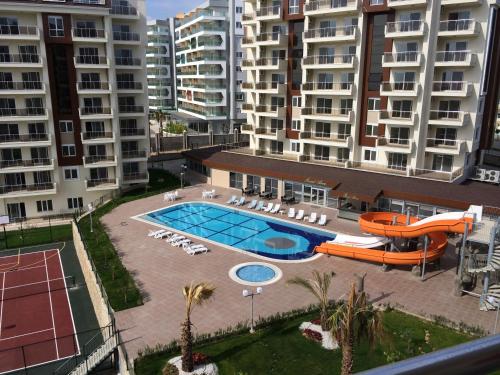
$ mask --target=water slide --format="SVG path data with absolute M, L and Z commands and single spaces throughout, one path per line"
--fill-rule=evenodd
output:
M 420 220 L 414 216 L 409 218 L 405 215 L 385 212 L 368 212 L 361 215 L 359 219 L 359 224 L 362 230 L 378 236 L 352 236 L 339 234 L 334 240 L 325 242 L 315 248 L 315 252 L 385 264 L 396 265 L 420 265 L 423 261 L 430 262 L 436 260 L 444 254 L 448 243 L 447 238 L 447 233 L 464 233 L 466 225 L 471 231 L 473 222 L 481 219 L 482 207 L 472 206 L 466 212 L 452 212 L 439 214 Z M 422 248 L 415 251 L 399 252 L 386 250 L 391 238 L 414 238 L 427 235 L 429 239 L 427 252 Z

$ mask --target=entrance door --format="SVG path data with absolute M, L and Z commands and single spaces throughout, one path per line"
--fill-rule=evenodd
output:
M 15 221 L 21 219 L 26 218 L 26 214 L 25 205 L 22 201 L 21 203 L 11 203 L 7 204 L 7 208 L 10 221 Z

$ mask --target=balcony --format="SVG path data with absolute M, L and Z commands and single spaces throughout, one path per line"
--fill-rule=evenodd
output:
M 23 67 L 27 68 L 30 67 L 38 68 L 43 67 L 41 56 L 37 54 L 8 54 L 2 53 L 0 56 L 0 68 L 3 67 Z
M 275 140 L 280 141 L 284 141 L 286 137 L 286 130 L 284 129 L 280 129 L 265 127 L 259 127 L 255 128 L 255 136 L 264 139 Z
M 437 180 L 452 182 L 464 174 L 463 168 L 459 168 L 449 171 L 436 170 L 430 169 L 411 169 L 411 175 L 417 177 L 426 179 Z
M 388 22 L 385 27 L 385 36 L 388 38 L 395 38 L 416 37 L 420 37 L 424 35 L 425 29 L 425 23 L 421 20 L 409 20 L 411 21 Z
M 138 161 L 147 159 L 148 155 L 147 151 L 145 150 L 134 150 L 130 151 L 122 151 L 122 158 L 123 160 L 132 161 Z
M 413 126 L 415 125 L 417 118 L 417 113 L 411 111 L 391 110 L 393 111 L 385 110 L 380 110 L 379 113 L 379 123 L 392 125 Z
M 47 109 L 43 108 L 36 108 L 0 108 L 0 122 L 19 121 L 33 121 L 37 120 L 42 121 L 48 121 L 48 113 Z
M 285 116 L 286 108 L 275 105 L 256 105 L 255 107 L 255 111 L 258 115 L 262 116 L 271 117 L 283 118 Z
M 458 7 L 465 6 L 478 6 L 482 4 L 484 0 L 442 0 L 441 3 L 442 6 L 460 6 Z
M 255 42 L 255 37 L 249 37 L 247 36 L 242 38 L 241 43 L 242 47 L 247 47 L 247 48 L 252 46 Z
M 256 61 L 254 60 L 248 59 L 244 59 L 246 60 L 242 60 L 241 64 L 242 70 L 249 70 L 254 69 Z
M 0 40 L 40 40 L 40 34 L 39 30 L 37 26 L 23 25 L 2 25 L 0 28 Z
M 414 97 L 418 96 L 419 89 L 420 85 L 415 82 L 383 82 L 380 87 L 380 95 L 383 96 L 406 97 Z
M 303 64 L 306 68 L 311 69 L 354 69 L 355 55 L 318 55 L 316 56 L 310 56 L 303 58 Z
M 381 149 L 382 151 L 391 152 L 397 153 L 410 154 L 414 151 L 415 147 L 414 141 L 409 139 L 395 138 L 390 138 L 382 137 L 376 139 L 376 145 L 377 149 Z
M 143 91 L 143 86 L 142 82 L 128 81 L 117 81 L 117 92 L 120 93 L 142 93 Z
M 427 0 L 387 0 L 387 3 L 388 7 L 395 8 L 407 8 L 422 7 L 427 5 Z
M 244 13 L 242 16 L 242 24 L 246 25 L 247 24 L 257 23 L 256 15 L 256 13 Z
M 254 110 L 254 106 L 251 104 L 247 103 L 243 103 L 242 106 L 242 111 L 245 112 L 253 112 Z
M 121 69 L 142 69 L 142 61 L 140 58 L 124 57 L 116 57 L 115 60 L 115 67 Z
M 474 64 L 476 55 L 471 53 L 470 51 L 437 51 L 435 59 L 435 66 L 442 67 L 470 67 Z
M 469 117 L 469 112 L 459 111 L 437 110 L 431 110 L 428 123 L 432 125 L 449 126 L 464 126 L 464 125 Z
M 277 82 L 259 82 L 254 84 L 254 90 L 260 93 L 279 94 L 285 94 L 286 90 L 286 84 Z
M 106 33 L 104 29 L 86 28 L 72 28 L 72 36 L 73 42 L 96 43 L 106 43 L 108 38 Z
M 241 85 L 241 87 L 242 91 L 246 91 L 251 90 L 253 91 L 255 87 L 254 83 L 248 82 L 243 82 Z
M 255 131 L 255 126 L 250 124 L 242 124 L 240 128 L 242 134 L 253 134 Z
M 111 87 L 109 83 L 107 82 L 87 81 L 83 81 L 85 82 L 78 82 L 77 85 L 77 93 L 82 94 L 107 94 L 111 92 Z
M 431 95 L 435 96 L 448 97 L 467 97 L 471 95 L 472 89 L 472 85 L 470 82 L 462 81 L 433 81 L 432 86 L 432 90 Z
M 46 89 L 45 88 L 45 84 L 41 82 L 37 81 L 0 81 L 0 95 L 6 94 L 7 95 L 19 95 L 44 94 Z
M 0 160 L 0 173 L 26 172 L 46 171 L 54 169 L 54 159 L 45 158 L 43 159 L 37 159 L 15 160 Z
M 89 155 L 83 157 L 83 165 L 85 168 L 108 167 L 116 166 L 117 164 L 117 157 L 116 155 L 112 156 L 106 155 Z
M 118 110 L 120 117 L 130 116 L 134 117 L 135 116 L 142 116 L 146 113 L 145 112 L 144 106 L 136 105 L 119 105 L 119 106 Z
M 123 182 L 126 183 L 145 183 L 149 182 L 149 175 L 146 171 L 146 173 L 128 173 L 123 175 Z
M 113 110 L 109 107 L 80 107 L 79 110 L 80 117 L 82 120 L 101 119 L 112 119 L 113 117 Z
M 299 137 L 300 140 L 314 141 L 313 144 L 328 146 L 343 147 L 347 147 L 351 148 L 353 144 L 353 138 L 350 134 L 344 133 L 322 132 L 317 131 L 313 129 L 300 132 Z
M 287 32 L 270 32 L 266 33 L 262 33 L 257 35 L 255 39 L 255 44 L 259 45 L 270 46 L 277 46 L 286 44 L 288 41 L 288 36 Z
M 6 185 L 0 186 L 0 195 L 5 198 L 10 196 L 11 198 L 28 196 L 41 195 L 56 194 L 56 183 L 49 182 L 47 183 L 30 184 L 10 185 Z
M 278 58 L 260 58 L 255 61 L 255 65 L 257 69 L 264 70 L 285 70 L 287 66 L 287 60 L 282 59 Z
M 353 113 L 351 109 L 343 108 L 319 107 L 302 107 L 301 110 L 301 115 L 308 118 L 320 120 L 332 121 L 336 121 L 351 122 L 353 117 Z
M 258 21 L 273 20 L 277 20 L 281 19 L 282 14 L 282 10 L 281 6 L 277 5 L 275 6 L 271 6 L 258 9 L 257 8 L 256 16 L 256 20 Z
M 138 33 L 128 32 L 122 32 L 114 31 L 113 34 L 113 41 L 117 44 L 130 44 L 137 45 L 141 43 L 141 39 L 139 34 Z
M 84 69 L 105 69 L 109 68 L 109 60 L 105 56 L 89 55 L 84 56 L 75 56 L 74 60 L 75 68 Z
M 332 95 L 351 96 L 353 93 L 353 82 L 309 82 L 301 85 L 301 90 L 304 94 L 311 95 Z
M 421 66 L 422 58 L 421 53 L 414 51 L 407 51 L 403 52 L 385 52 L 383 56 L 382 63 L 382 67 L 402 68 L 407 67 L 417 67 Z
M 345 26 L 322 28 L 312 29 L 308 30 L 303 33 L 303 39 L 309 43 L 316 42 L 325 42 L 348 41 L 352 41 L 356 40 L 357 36 L 357 26 L 351 25 L 349 26 Z
M 425 151 L 427 152 L 443 154 L 459 155 L 467 151 L 467 142 L 463 140 L 450 139 L 438 138 L 426 138 L 426 147 Z
M 300 156 L 300 161 L 305 163 L 318 164 L 335 167 L 346 167 L 348 160 L 344 159 L 340 159 L 332 156 L 326 157 L 322 155 L 318 155 L 313 153 L 307 153 L 309 154 L 304 154 Z
M 112 190 L 117 189 L 119 186 L 119 180 L 116 178 L 109 178 L 105 179 L 85 179 L 85 187 L 87 191 L 91 191 Z
M 476 21 L 472 19 L 461 19 L 459 20 L 448 20 L 440 21 L 439 27 L 438 36 L 445 37 L 455 37 L 476 36 L 479 34 L 480 28 L 480 24 Z
M 81 139 L 83 144 L 99 144 L 114 143 L 115 141 L 114 133 L 112 132 L 83 132 L 85 133 L 81 133 Z
M 410 169 L 407 165 L 401 164 L 396 164 L 392 165 L 388 163 L 384 164 L 372 162 L 355 160 L 347 162 L 349 168 L 357 169 L 379 173 L 395 175 L 401 175 L 405 176 L 409 174 Z
M 126 5 L 124 5 L 112 4 L 110 11 L 110 15 L 117 17 L 133 18 L 137 18 L 139 16 L 136 8 L 132 6 Z
M 358 12 L 359 4 L 357 0 L 310 0 L 304 7 L 304 16 L 321 15 L 332 14 L 353 13 Z
M 137 128 L 121 128 L 120 130 L 120 134 L 121 138 L 129 140 L 136 139 L 141 139 L 146 137 L 146 133 L 145 129 Z
M 35 134 L 16 134 L 0 135 L 0 148 L 7 148 L 26 147 L 49 146 L 51 145 L 51 138 L 50 134 L 33 133 Z

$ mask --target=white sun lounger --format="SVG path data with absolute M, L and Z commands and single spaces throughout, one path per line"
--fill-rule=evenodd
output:
M 279 212 L 281 206 L 280 204 L 276 204 L 272 210 L 271 209 L 270 213 L 275 214 Z
M 174 235 L 166 240 L 167 243 L 171 243 L 182 240 L 183 239 L 185 239 L 185 236 L 180 235 L 176 234 L 177 235 Z
M 290 218 L 294 218 L 296 216 L 295 207 L 294 209 L 293 207 L 289 209 L 288 213 L 288 217 Z
M 295 218 L 297 220 L 302 220 L 304 217 L 304 210 L 300 209 L 302 210 L 299 210 Z
M 161 239 L 169 237 L 171 234 L 172 236 L 172 232 L 166 231 L 161 233 L 160 233 L 154 236 L 155 239 Z
M 249 209 L 252 209 L 256 207 L 257 203 L 257 200 L 252 200 L 250 204 L 247 205 L 248 210 Z
M 160 229 L 162 230 L 155 230 L 157 231 L 150 230 L 147 236 L 149 237 L 153 237 L 157 235 L 158 234 L 165 232 L 167 231 L 164 229 Z
M 185 244 L 188 245 L 192 242 L 191 241 L 190 239 L 184 239 L 182 240 L 173 242 L 172 244 L 171 242 L 172 246 L 179 247 L 185 245 Z
M 272 204 L 274 203 L 269 203 L 267 207 L 262 210 L 265 212 L 270 212 L 272 210 L 274 205 Z
M 187 250 L 189 248 L 193 249 L 200 248 L 204 248 L 207 246 L 200 244 L 184 244 L 183 242 L 182 246 L 184 250 Z
M 245 199 L 246 198 L 242 197 L 238 200 L 240 201 L 235 202 L 235 206 L 240 206 L 244 205 L 245 201 Z
M 192 256 L 197 255 L 195 254 L 206 253 L 208 252 L 208 248 L 204 247 L 199 247 L 195 248 L 189 248 L 185 249 L 186 253 Z
M 259 211 L 263 209 L 264 205 L 264 202 L 263 201 L 259 201 L 258 205 L 255 208 L 255 210 Z
M 225 203 L 228 204 L 233 204 L 236 200 L 236 198 L 237 200 L 236 195 L 234 195 Z
M 316 222 L 317 218 L 317 214 L 316 212 L 312 212 L 310 216 L 308 222 L 314 224 Z
M 327 220 L 327 216 L 324 214 L 323 213 L 320 217 L 318 224 L 322 226 L 326 225 Z

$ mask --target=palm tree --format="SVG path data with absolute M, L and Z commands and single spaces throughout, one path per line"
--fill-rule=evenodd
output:
M 192 353 L 193 339 L 191 329 L 191 316 L 194 306 L 201 305 L 212 297 L 216 287 L 204 282 L 197 283 L 191 282 L 191 285 L 183 287 L 183 292 L 186 308 L 186 315 L 185 320 L 181 325 L 181 338 L 180 342 L 181 350 L 182 370 L 186 372 L 191 372 L 194 370 L 194 366 Z
M 353 345 L 358 343 L 362 337 L 366 337 L 372 346 L 377 339 L 382 338 L 383 334 L 382 316 L 380 311 L 374 309 L 373 305 L 369 303 L 365 292 L 357 293 L 353 282 L 350 292 L 348 300 L 339 305 L 329 319 L 331 326 L 332 335 L 336 338 L 339 345 L 342 351 L 342 362 L 341 375 L 347 375 L 352 373 L 353 363 Z
M 298 276 L 287 281 L 287 283 L 300 286 L 312 293 L 318 299 L 320 310 L 320 324 L 323 331 L 328 331 L 328 309 L 330 302 L 328 295 L 328 291 L 331 284 L 332 277 L 336 274 L 333 272 L 320 274 L 317 270 L 312 271 L 313 277 L 310 279 L 306 279 Z
M 161 138 L 163 135 L 163 122 L 165 119 L 165 115 L 161 110 L 157 110 L 155 113 L 155 119 L 157 122 L 159 126 L 159 132 Z

